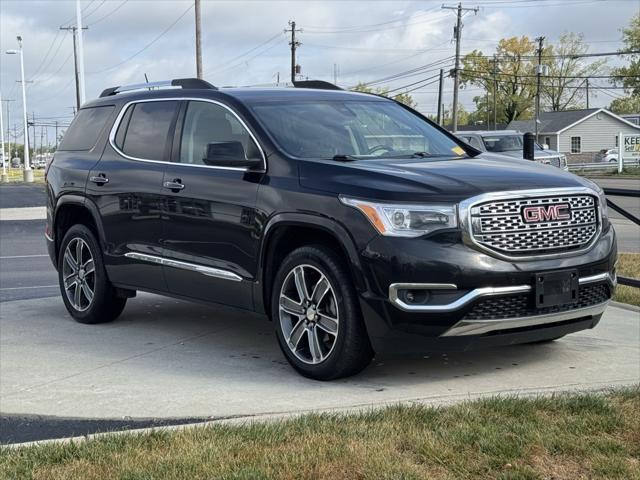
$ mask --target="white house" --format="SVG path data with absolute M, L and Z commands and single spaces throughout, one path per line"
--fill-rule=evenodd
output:
M 550 149 L 565 153 L 573 162 L 586 161 L 591 161 L 596 153 L 603 149 L 610 149 L 618 146 L 618 134 L 621 132 L 625 134 L 640 134 L 640 126 L 603 108 L 550 112 L 544 112 L 540 114 L 538 142 L 549 145 Z M 507 128 L 526 132 L 535 132 L 535 120 L 517 120 L 510 122 Z

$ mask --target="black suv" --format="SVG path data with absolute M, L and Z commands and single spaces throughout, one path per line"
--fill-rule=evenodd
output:
M 351 375 L 363 369 L 377 352 L 446 350 L 545 341 L 597 325 L 615 287 L 616 239 L 607 217 L 604 193 L 592 182 L 548 166 L 509 158 L 486 158 L 409 107 L 380 96 L 343 91 L 323 82 L 299 82 L 294 89 L 216 88 L 202 80 L 184 79 L 164 83 L 111 88 L 80 109 L 47 170 L 48 197 L 46 238 L 68 312 L 82 324 L 113 321 L 138 290 L 193 300 L 223 304 L 268 315 L 274 324 L 282 351 L 294 368 L 307 377 L 328 380 Z

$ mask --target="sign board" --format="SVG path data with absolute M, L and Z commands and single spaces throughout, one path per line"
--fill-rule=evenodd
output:
M 622 157 L 625 159 L 640 159 L 640 134 L 622 134 Z

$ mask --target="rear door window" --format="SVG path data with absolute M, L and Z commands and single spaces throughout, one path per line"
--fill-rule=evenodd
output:
M 114 106 L 105 106 L 101 107 L 82 108 L 75 117 L 72 123 L 66 132 L 59 146 L 58 150 L 65 151 L 87 151 L 92 149 L 96 144 L 100 135 L 104 128 L 110 115 L 114 111 Z
M 168 148 L 179 104 L 179 101 L 155 101 L 153 102 L 142 102 L 131 105 L 123 117 L 116 135 L 116 144 L 121 151 L 128 156 L 146 160 L 167 160 Z

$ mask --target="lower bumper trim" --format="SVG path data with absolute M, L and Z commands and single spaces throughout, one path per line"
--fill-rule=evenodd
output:
M 600 315 L 604 312 L 609 302 L 609 301 L 591 306 L 590 307 L 555 313 L 532 316 L 490 320 L 461 320 L 448 330 L 441 335 L 441 337 L 476 335 L 482 335 L 490 332 L 514 329 L 533 326 L 541 326 L 574 319 Z

